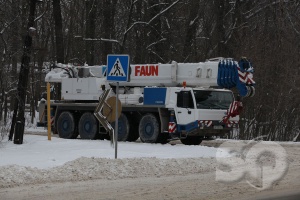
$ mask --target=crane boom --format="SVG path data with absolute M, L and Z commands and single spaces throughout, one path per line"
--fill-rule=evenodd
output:
M 119 86 L 132 87 L 144 87 L 148 86 L 167 87 L 171 87 L 182 86 L 184 81 L 188 87 L 217 87 L 229 89 L 236 87 L 238 89 L 240 96 L 246 97 L 249 96 L 253 96 L 255 91 L 254 87 L 255 83 L 253 79 L 253 68 L 250 62 L 244 59 L 238 62 L 231 59 L 218 58 L 205 61 L 207 62 L 191 63 L 178 63 L 174 61 L 170 64 L 136 64 L 130 65 L 130 82 L 121 82 Z M 77 98 L 80 100 L 87 99 L 93 100 L 102 93 L 101 86 L 110 87 L 106 79 L 106 66 L 93 66 L 77 67 L 65 65 L 60 65 L 61 70 L 51 71 L 46 75 L 45 82 L 62 82 L 62 94 L 65 99 L 74 100 Z M 81 93 L 84 97 L 79 97 Z

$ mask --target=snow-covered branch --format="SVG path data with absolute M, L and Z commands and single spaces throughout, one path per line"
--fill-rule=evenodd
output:
M 190 20 L 189 26 L 193 26 L 198 18 L 199 18 L 198 14 L 191 22 Z
M 134 26 L 138 24 L 142 24 L 149 25 L 149 23 L 140 21 L 136 22 L 134 22 L 124 33 L 124 35 L 128 33 Z
M 244 17 L 247 19 L 249 19 L 255 16 L 264 10 L 268 7 L 276 5 L 280 3 L 290 3 L 290 1 L 288 0 L 283 1 L 281 0 L 277 0 L 273 2 L 263 6 L 259 5 L 261 6 L 258 6 L 259 8 L 256 7 L 249 11 L 243 14 L 251 13 L 247 15 Z M 253 11 L 254 10 L 256 11 Z
M 148 21 L 148 25 L 149 24 L 160 16 L 166 12 L 178 3 L 180 0 L 178 0 L 176 1 L 168 7 L 167 8 L 163 10 L 151 19 Z
M 162 5 L 167 5 L 167 3 L 158 3 L 156 4 L 155 4 L 147 8 L 148 9 L 154 8 L 154 7 Z
M 5 31 L 7 27 L 8 28 L 12 23 L 16 21 L 16 20 L 19 15 L 17 15 L 13 20 L 5 24 L 3 28 L 0 32 L 1 36 Z
M 162 38 L 161 40 L 154 42 L 147 46 L 146 49 L 148 49 L 153 46 L 163 41 L 164 41 L 168 40 L 166 38 Z
M 47 11 L 46 9 L 42 14 L 37 17 L 36 17 L 34 21 L 38 21 L 39 20 L 44 16 Z
M 151 50 L 150 52 L 156 56 L 164 63 L 166 63 L 164 59 L 154 51 Z
M 289 12 L 287 12 L 287 15 L 288 19 L 290 22 L 293 29 L 298 36 L 300 35 L 300 33 L 296 28 L 292 20 Z
M 112 39 L 109 39 L 101 38 L 101 41 L 107 42 L 116 43 L 120 45 L 121 45 L 120 41 Z
M 141 24 L 150 25 L 151 23 L 152 22 L 160 16 L 166 12 L 178 3 L 181 0 L 178 0 L 176 1 L 168 7 L 160 12 L 155 16 L 152 18 L 147 22 L 137 21 L 139 22 L 135 22 L 124 32 L 124 36 L 125 35 L 135 26 L 139 24 Z

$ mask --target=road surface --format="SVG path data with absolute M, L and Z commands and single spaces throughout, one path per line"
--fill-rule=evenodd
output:
M 191 173 L 187 174 L 175 173 L 164 176 L 158 176 L 153 173 L 153 176 L 113 179 L 106 179 L 76 180 L 65 182 L 64 181 L 14 186 L 4 188 L 0 188 L 0 200 L 15 200 L 19 199 L 38 200 L 42 199 L 46 200 L 59 199 L 67 200 L 82 199 L 126 199 L 130 200 L 147 199 L 240 199 L 300 199 L 300 145 L 284 143 L 282 146 L 287 152 L 288 169 L 284 175 L 280 180 L 273 184 L 271 188 L 264 190 L 260 190 L 249 185 L 246 178 L 228 183 L 223 183 L 216 180 L 216 171 L 215 167 L 207 167 L 199 173 Z M 217 147 L 222 144 L 222 141 L 204 141 L 202 145 Z M 217 166 L 217 159 L 212 159 L 215 164 L 211 166 Z M 236 146 L 239 142 L 237 141 L 232 143 L 232 146 Z M 203 159 L 204 163 L 208 159 Z M 248 166 L 239 166 L 242 168 Z

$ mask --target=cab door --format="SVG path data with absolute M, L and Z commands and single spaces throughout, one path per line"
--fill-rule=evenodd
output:
M 190 126 L 190 125 L 194 126 L 195 120 L 195 116 L 196 112 L 194 100 L 191 89 L 186 91 L 181 91 L 177 93 L 177 103 L 175 108 L 175 112 L 177 123 L 180 126 Z

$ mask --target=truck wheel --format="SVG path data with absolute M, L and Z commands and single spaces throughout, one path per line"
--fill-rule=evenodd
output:
M 125 114 L 121 113 L 120 117 L 118 119 L 118 141 L 126 141 L 128 139 L 129 135 L 129 123 L 127 118 Z M 112 125 L 113 128 L 115 128 L 115 122 L 113 122 Z
M 77 137 L 78 135 L 75 131 L 75 123 L 73 114 L 67 111 L 63 111 L 59 116 L 57 122 L 57 131 L 60 138 L 71 139 L 73 139 Z
M 156 117 L 152 114 L 148 114 L 150 113 L 146 114 L 141 118 L 139 125 L 139 135 L 142 142 L 147 143 L 153 143 L 157 142 L 158 137 L 160 132 L 159 123 Z
M 97 135 L 98 131 L 97 121 L 95 117 L 92 113 L 88 112 L 85 112 L 80 118 L 78 126 L 78 131 L 81 139 L 95 139 Z
M 183 144 L 188 145 L 199 145 L 202 141 L 202 137 L 200 136 L 187 136 L 186 138 L 182 139 L 180 139 Z

